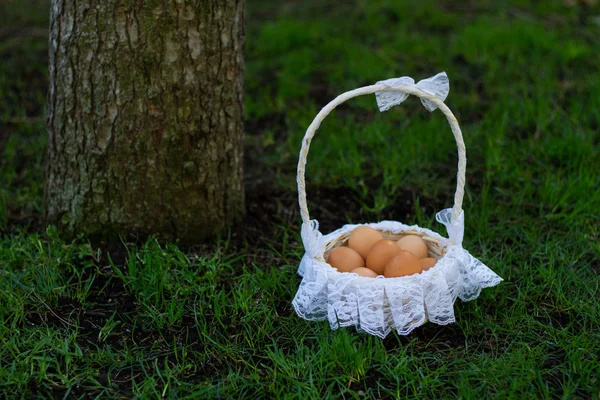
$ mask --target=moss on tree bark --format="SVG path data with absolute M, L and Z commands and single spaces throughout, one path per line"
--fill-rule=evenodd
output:
M 49 141 L 46 187 L 46 217 L 69 236 L 81 233 L 94 237 L 115 237 L 119 234 L 157 234 L 166 239 L 180 238 L 188 242 L 202 240 L 224 229 L 243 215 L 242 153 L 243 139 L 243 80 L 244 0 L 52 0 L 50 36 L 48 123 Z

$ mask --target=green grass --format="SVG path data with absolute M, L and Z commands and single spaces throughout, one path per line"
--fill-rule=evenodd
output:
M 70 244 L 62 241 L 52 227 L 44 227 L 40 217 L 43 209 L 44 108 L 46 87 L 47 3 L 41 0 L 22 2 L 14 0 L 0 4 L 0 353 L 0 397 L 199 398 L 600 398 L 600 76 L 599 7 L 558 1 L 411 2 L 378 0 L 346 2 L 263 2 L 249 0 L 246 55 L 247 167 L 248 219 L 215 242 L 190 248 L 148 239 L 94 249 L 83 236 Z M 468 156 L 465 247 L 505 279 L 498 287 L 485 290 L 476 301 L 456 304 L 457 323 L 443 328 L 429 323 L 403 338 L 393 334 L 383 340 L 346 328 L 331 332 L 326 322 L 307 322 L 296 317 L 290 304 L 300 281 L 295 272 L 302 254 L 295 188 L 295 168 L 302 135 L 317 111 L 338 93 L 383 79 L 406 74 L 420 80 L 443 70 L 450 76 L 451 91 L 447 101 L 462 125 Z M 347 222 L 372 222 L 385 217 L 418 224 L 445 233 L 433 218 L 436 211 L 452 205 L 457 158 L 451 133 L 440 112 L 427 113 L 414 97 L 386 113 L 377 113 L 373 96 L 354 100 L 337 110 L 323 124 L 313 142 L 306 174 L 311 213 L 328 232 Z

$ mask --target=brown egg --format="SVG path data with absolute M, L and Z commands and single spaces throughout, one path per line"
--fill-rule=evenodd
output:
M 371 248 L 368 253 L 366 260 L 366 267 L 381 275 L 383 274 L 387 261 L 394 256 L 400 253 L 401 249 L 397 246 L 395 242 L 390 240 L 383 239 L 376 242 Z
M 357 268 L 365 266 L 365 262 L 363 258 L 355 251 L 347 247 L 338 247 L 330 252 L 327 261 L 330 265 L 336 269 L 341 272 L 349 272 Z
M 375 272 L 367 268 L 361 267 L 353 270 L 352 272 L 364 277 L 370 277 L 374 278 L 378 276 L 379 275 Z
M 401 251 L 401 253 L 391 258 L 387 263 L 385 267 L 384 274 L 386 278 L 406 276 L 411 275 L 422 272 L 422 269 L 420 265 L 420 260 L 416 258 L 413 254 L 407 251 Z
M 437 259 L 432 257 L 427 257 L 429 258 L 424 258 L 420 260 L 420 265 L 424 272 L 434 266 L 437 262 Z
M 383 235 L 378 231 L 370 227 L 366 226 L 361 226 L 354 229 L 350 235 L 348 243 L 348 246 L 360 254 L 364 258 L 366 259 L 368 253 L 373 244 L 374 244 L 378 241 L 383 239 Z
M 419 259 L 428 257 L 428 248 L 424 240 L 420 236 L 414 235 L 408 235 L 403 237 L 396 242 L 399 247 L 403 250 L 409 251 Z

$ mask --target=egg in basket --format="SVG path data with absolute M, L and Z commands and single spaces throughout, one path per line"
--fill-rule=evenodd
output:
M 428 321 L 441 325 L 455 322 L 454 303 L 457 298 L 467 301 L 477 298 L 481 289 L 497 285 L 502 279 L 462 247 L 464 228 L 464 212 L 462 208 L 465 181 L 466 151 L 460 128 L 452 112 L 444 103 L 449 91 L 448 76 L 443 72 L 415 84 L 413 78 L 405 77 L 391 79 L 343 93 L 328 104 L 319 112 L 307 130 L 302 143 L 297 172 L 299 199 L 302 221 L 301 235 L 305 251 L 298 270 L 302 280 L 292 303 L 297 314 L 306 320 L 328 320 L 332 329 L 347 326 L 355 326 L 357 330 L 384 338 L 393 329 L 403 336 Z M 442 210 L 436 216 L 437 221 L 446 226 L 448 237 L 415 225 L 409 226 L 397 221 L 383 221 L 375 223 L 344 226 L 326 235 L 321 234 L 317 220 L 310 220 L 306 201 L 305 170 L 310 143 L 321 122 L 338 105 L 352 98 L 374 93 L 381 112 L 401 103 L 410 95 L 418 96 L 427 110 L 432 111 L 439 108 L 446 117 L 454 135 L 458 149 L 458 174 L 453 208 Z

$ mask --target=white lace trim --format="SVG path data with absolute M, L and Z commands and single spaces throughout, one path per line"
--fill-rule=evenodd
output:
M 315 258 L 323 258 L 324 244 L 348 233 L 360 225 L 347 225 L 323 237 L 310 235 L 303 229 L 303 238 L 312 236 L 316 249 L 309 245 L 297 272 L 304 277 L 293 301 L 297 315 L 308 320 L 328 320 L 332 329 L 354 325 L 356 329 L 383 338 L 393 329 L 404 336 L 427 321 L 442 325 L 455 322 L 453 305 L 457 297 L 466 302 L 477 298 L 482 288 L 495 286 L 503 279 L 461 247 L 464 220 L 459 217 L 453 224 L 448 217 L 451 210 L 444 210 L 438 214 L 438 220 L 446 224 L 450 234 L 450 239 L 444 238 L 435 232 L 416 226 L 410 226 L 394 221 L 384 221 L 367 225 L 379 230 L 397 233 L 409 230 L 415 230 L 439 239 L 447 251 L 434 267 L 420 274 L 396 278 L 365 278 L 352 273 L 340 273 L 328 264 Z

